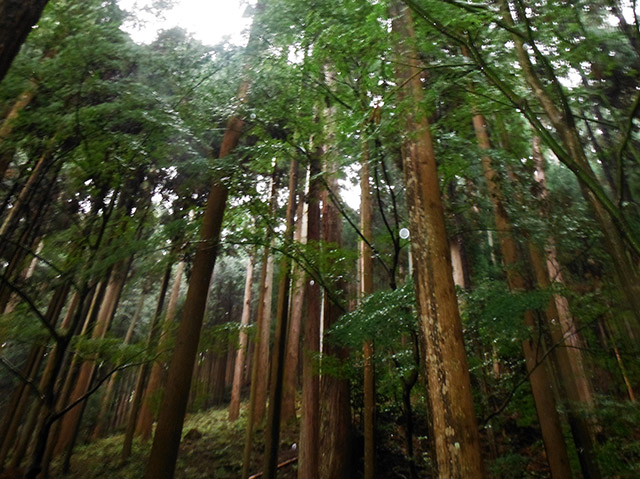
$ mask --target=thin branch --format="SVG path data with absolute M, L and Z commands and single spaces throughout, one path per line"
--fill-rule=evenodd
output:
M 578 333 L 578 331 L 566 333 L 555 343 L 538 359 L 533 367 L 521 380 L 516 383 L 509 393 L 507 397 L 499 407 L 485 418 L 481 423 L 480 429 L 484 429 L 489 422 L 503 412 L 512 400 L 519 388 L 528 381 L 531 376 L 543 363 L 548 356 L 555 351 L 556 348 L 561 347 L 566 347 L 566 342 L 568 338 Z
M 56 342 L 60 342 L 62 338 L 55 329 L 55 328 L 46 317 L 46 316 L 42 314 L 34 303 L 29 296 L 25 293 L 17 286 L 12 282 L 11 282 L 4 274 L 0 275 L 0 280 L 6 284 L 12 291 L 20 296 L 22 300 L 26 302 L 29 307 L 39 320 L 52 336 Z
M 40 254 L 35 251 L 31 248 L 25 246 L 21 243 L 19 241 L 13 240 L 7 237 L 3 237 L 2 240 L 3 241 L 25 251 L 30 255 L 48 266 L 61 276 L 65 277 L 70 283 L 73 286 L 78 290 L 80 289 L 78 285 L 71 279 L 68 277 L 70 276 L 69 272 L 64 270 L 57 266 Z
M 52 422 L 58 419 L 75 407 L 77 405 L 84 401 L 99 389 L 100 386 L 105 382 L 114 374 L 118 372 L 132 367 L 142 365 L 148 361 L 142 361 L 144 362 L 132 363 L 127 363 L 123 365 L 117 367 L 108 373 L 106 375 L 96 382 L 96 384 L 84 394 L 61 410 L 53 414 L 52 415 Z
M 13 374 L 26 384 L 33 390 L 40 400 L 44 401 L 45 397 L 44 396 L 36 384 L 30 379 L 26 376 L 16 367 L 9 361 L 2 356 L 0 356 L 0 362 Z
M 390 271 L 388 265 L 383 261 L 379 251 L 377 249 L 362 233 L 359 228 L 348 215 L 341 201 L 329 186 L 324 177 L 320 178 L 325 187 L 333 204 L 334 204 L 341 214 L 352 227 L 355 232 L 372 251 L 375 257 L 389 274 Z

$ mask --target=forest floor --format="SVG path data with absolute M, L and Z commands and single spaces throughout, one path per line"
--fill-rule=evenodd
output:
M 188 415 L 185 423 L 175 475 L 175 479 L 238 479 L 241 475 L 246 426 L 246 403 L 243 403 L 239 420 L 232 423 L 228 421 L 228 407 L 215 408 Z M 635 403 L 625 402 L 600 404 L 598 418 L 600 425 L 598 455 L 603 479 L 634 479 L 640 476 L 640 410 Z M 71 469 L 69 475 L 62 475 L 59 464 L 54 463 L 50 477 L 72 479 L 137 479 L 142 477 L 152 442 L 142 443 L 138 438 L 134 442 L 131 457 L 123 463 L 120 456 L 124 438 L 122 434 L 116 434 L 99 440 L 77 446 L 71 459 Z M 487 464 L 490 476 L 503 479 L 548 478 L 549 474 L 545 461 L 544 452 L 537 430 L 508 417 L 503 422 L 500 432 L 496 435 L 498 449 L 496 458 Z M 397 421 L 382 415 L 379 419 L 376 452 L 376 476 L 390 479 L 410 477 L 407 460 Z M 278 479 L 296 479 L 298 463 L 289 461 L 297 457 L 298 424 L 294 422 L 282 429 L 279 463 L 288 463 L 278 471 Z M 427 444 L 421 435 L 415 442 L 417 458 L 417 477 L 426 478 L 432 477 Z M 264 437 L 263 427 L 255 430 L 250 475 L 262 472 Z M 352 442 L 356 470 L 352 477 L 362 477 L 361 465 L 362 437 L 357 432 Z M 578 459 L 572 449 L 572 461 L 575 472 L 579 470 Z M 425 432 L 427 425 L 418 419 L 416 429 Z
M 244 413 L 237 421 L 232 423 L 227 420 L 228 407 L 204 411 L 189 415 L 185 421 L 175 477 L 177 479 L 237 479 L 241 474 L 242 466 L 243 446 L 245 442 L 246 420 Z M 129 479 L 141 477 L 151 448 L 151 441 L 144 443 L 135 439 L 131 456 L 125 463 L 121 460 L 120 455 L 124 438 L 123 434 L 117 434 L 112 436 L 77 447 L 72 457 L 70 474 L 64 477 L 71 479 Z M 296 448 L 291 447 L 297 440 L 297 424 L 284 429 L 281 434 L 283 447 L 280 453 L 279 463 L 284 462 L 297 456 Z M 262 458 L 258 451 L 263 451 L 264 433 L 262 429 L 257 429 L 254 438 L 254 452 L 250 474 L 261 472 Z M 296 477 L 296 463 L 282 467 L 278 476 L 287 479 Z M 54 464 L 51 477 L 61 477 L 58 464 Z

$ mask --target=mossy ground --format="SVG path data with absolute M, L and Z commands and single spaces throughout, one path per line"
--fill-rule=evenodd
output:
M 232 423 L 227 420 L 228 409 L 224 407 L 189 415 L 184 424 L 182 440 L 175 475 L 176 479 L 236 479 L 241 476 L 243 450 L 245 439 L 246 415 L 243 406 L 239 420 Z M 78 446 L 72 458 L 69 479 L 129 479 L 142 477 L 151 446 L 151 442 L 143 443 L 135 439 L 131 457 L 123 463 L 120 456 L 123 440 L 123 434 L 117 434 L 85 445 Z M 297 439 L 297 424 L 293 424 L 283 430 L 281 436 L 282 441 L 281 460 L 297 456 L 295 451 L 290 448 Z M 251 474 L 261 471 L 264 431 L 260 428 L 255 432 Z M 295 464 L 287 467 L 292 473 L 283 469 L 279 477 L 295 477 Z M 59 464 L 54 464 L 51 477 L 59 477 Z

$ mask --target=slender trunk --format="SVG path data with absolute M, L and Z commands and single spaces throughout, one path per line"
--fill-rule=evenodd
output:
M 115 267 L 113 275 L 109 282 L 92 335 L 92 339 L 103 339 L 108 329 L 115 312 L 119 299 L 127 277 L 129 260 Z M 72 448 L 74 432 L 82 418 L 83 408 L 75 407 L 64 416 L 60 426 L 60 435 L 56 445 L 55 454 L 61 453 L 66 448 Z M 68 402 L 74 402 L 88 391 L 96 368 L 95 360 L 88 359 L 80 367 L 80 371 L 75 381 L 75 385 Z
M 50 165 L 53 154 L 53 146 L 55 141 L 54 137 L 49 143 L 34 167 L 29 177 L 18 195 L 0 227 L 0 237 L 7 235 L 15 227 L 15 223 L 18 219 L 33 190 L 35 185 L 40 181 Z
M 161 408 L 158 424 L 145 474 L 145 479 L 171 479 L 174 474 L 181 434 L 199 339 L 211 276 L 215 263 L 223 216 L 228 196 L 228 189 L 217 181 L 212 186 L 208 199 L 195 256 L 194 263 L 176 343 L 168 374 L 167 385 Z M 244 122 L 238 117 L 232 117 L 228 122 L 219 154 L 220 158 L 227 156 L 235 147 L 239 141 Z M 241 100 L 245 98 L 248 84 L 242 84 L 238 96 Z
M 360 223 L 361 233 L 366 241 L 360 240 L 359 246 L 360 266 L 360 296 L 361 300 L 374 292 L 373 277 L 373 252 L 369 244 L 373 241 L 372 228 L 372 208 L 370 192 L 370 173 L 368 152 L 366 142 L 363 147 L 360 177 L 361 190 Z M 375 377 L 373 361 L 374 357 L 374 344 L 372 339 L 364 342 L 363 351 L 364 373 L 364 384 L 363 388 L 364 402 L 363 420 L 364 424 L 364 479 L 373 479 L 375 463 L 375 445 L 374 441 L 375 433 L 374 424 L 375 408 Z
M 8 114 L 4 119 L 0 128 L 0 181 L 4 178 L 6 172 L 13 157 L 14 149 L 6 147 L 3 143 L 10 135 L 13 129 L 14 123 L 22 111 L 35 97 L 37 86 L 36 82 L 32 80 L 28 88 L 24 91 L 19 96 L 12 106 Z
M 251 402 L 254 410 L 253 415 L 254 426 L 260 424 L 264 419 L 266 409 L 267 389 L 269 381 L 270 361 L 270 340 L 273 287 L 273 272 L 274 266 L 270 246 L 265 246 L 264 260 L 267 268 L 263 267 L 264 275 L 261 280 L 261 287 L 258 305 L 257 320 L 257 337 L 255 361 L 252 367 L 259 368 L 262 372 L 256 376 L 255 398 Z M 275 214 L 275 209 L 278 186 L 277 174 L 275 172 L 272 184 L 270 203 L 270 212 Z M 267 241 L 272 242 L 270 232 L 267 236 Z
M 604 317 L 599 322 L 599 326 L 604 339 L 608 339 L 611 344 L 618 366 L 626 388 L 629 399 L 633 402 L 637 400 L 623 360 L 616 342 L 614 333 L 610 329 Z
M 619 283 L 637 323 L 640 323 L 640 273 L 638 265 L 640 258 L 640 244 L 636 235 L 622 212 L 607 196 L 589 163 L 576 126 L 573 114 L 566 102 L 560 109 L 542 83 L 521 37 L 512 35 L 516 53 L 526 81 L 548 117 L 551 124 L 560 138 L 562 149 L 557 145 L 551 144 L 552 148 L 564 164 L 575 173 L 582 188 L 583 195 L 590 206 L 603 233 L 605 246 L 611 258 Z M 506 0 L 501 0 L 500 5 L 503 19 L 509 26 L 516 26 Z M 550 72 L 551 80 L 557 85 L 559 80 Z
M 239 413 L 242 385 L 242 379 L 245 363 L 245 355 L 248 339 L 246 328 L 249 326 L 251 313 L 252 288 L 254 265 L 254 256 L 252 252 L 248 259 L 244 295 L 243 306 L 238 344 L 238 348 L 236 353 L 233 379 L 231 400 L 229 408 L 229 420 L 233 421 L 237 420 Z
M 429 398 L 438 472 L 439 476 L 454 479 L 484 478 L 485 474 L 471 390 L 471 385 L 454 283 L 437 170 L 429 124 L 423 112 L 416 111 L 415 105 L 423 105 L 423 88 L 418 68 L 412 65 L 417 54 L 408 47 L 414 35 L 409 13 L 395 2 L 393 28 L 400 36 L 397 74 L 401 97 L 415 108 L 405 118 L 408 133 L 403 148 L 403 165 L 407 194 L 412 242 L 411 247 L 415 270 L 415 280 L 421 327 L 426 341 L 426 365 Z
M 96 421 L 96 425 L 91 436 L 94 440 L 100 437 L 106 428 L 108 421 L 109 413 L 112 409 L 112 400 L 117 378 L 119 377 L 118 373 L 114 373 L 109 379 L 101 404 L 100 410 Z M 123 342 L 127 346 L 133 337 L 134 329 L 141 315 L 142 309 L 148 292 L 144 289 L 139 300 L 133 317 L 130 323 Z
M 300 433 L 300 445 L 298 479 L 319 479 L 320 455 L 319 446 L 320 440 L 320 420 L 319 397 L 320 378 L 317 363 L 320 350 L 321 296 L 320 284 L 305 274 L 305 294 L 306 298 L 302 360 L 302 407 Z M 319 181 L 321 151 L 317 151 L 310 157 L 309 176 L 308 213 L 307 239 L 310 244 L 318 244 L 320 240 L 320 199 L 321 185 Z
M 207 402 L 205 400 L 205 408 L 215 405 L 220 405 L 224 402 L 225 390 L 225 383 L 227 352 L 222 345 L 214 346 L 214 350 L 210 352 L 210 369 L 206 379 Z M 227 343 L 226 339 L 220 339 L 221 342 Z
M 24 411 L 29 402 L 30 391 L 25 382 L 20 382 L 16 387 L 9 402 L 4 416 L 2 428 L 2 439 L 0 443 L 0 471 L 12 447 L 15 445 L 16 437 Z M 24 377 L 28 378 L 33 382 L 40 366 L 43 356 L 43 348 L 39 346 L 33 346 L 29 354 L 23 373 Z
M 583 344 L 579 334 L 578 329 L 570 310 L 567 298 L 560 294 L 554 294 L 552 298 L 553 303 L 552 317 L 556 319 L 551 325 L 556 335 L 554 339 L 555 343 L 561 339 L 566 346 L 567 361 L 574 372 L 571 376 L 576 385 L 579 400 L 585 408 L 592 410 L 594 406 L 593 391 L 584 367 L 584 359 L 582 353 Z M 544 257 L 539 268 L 538 280 L 541 287 L 547 288 L 554 284 L 564 286 L 562 271 L 558 262 L 554 238 L 549 237 L 545 246 Z M 548 192 L 546 185 L 546 181 L 544 159 L 540 150 L 540 142 L 539 137 L 534 137 L 533 146 L 533 158 L 536 164 L 536 178 L 541 191 L 540 200 L 545 203 Z M 548 217 L 549 213 L 546 206 L 543 206 L 543 216 Z
M 271 372 L 271 382 L 269 394 L 269 405 L 265 435 L 264 474 L 264 479 L 275 479 L 277 474 L 278 455 L 280 439 L 280 427 L 286 342 L 290 285 L 291 260 L 288 255 L 283 255 L 280 265 L 280 278 L 276 314 L 276 322 Z M 294 158 L 291 162 L 289 177 L 289 200 L 286 215 L 286 228 L 284 236 L 285 247 L 292 242 L 294 225 L 294 214 L 296 207 L 296 196 L 298 181 L 298 164 Z
M 10 466 L 12 468 L 17 468 L 23 459 L 33 435 L 42 404 L 39 398 L 32 405 L 23 425 L 19 439 L 15 443 L 15 448 Z M 58 288 L 54 293 L 51 299 L 45 316 L 50 323 L 55 326 L 66 301 L 70 288 L 70 283 L 65 283 Z M 51 379 L 53 365 L 52 361 L 48 361 L 39 382 L 38 390 L 43 391 L 47 384 Z M 44 348 L 38 348 L 40 357 L 35 363 L 32 372 L 32 380 L 35 379 L 38 369 L 43 358 Z M 19 412 L 15 417 L 18 423 L 28 401 L 28 394 L 24 399 L 24 404 Z M 5 446 L 7 442 L 13 443 L 16 431 L 8 431 L 14 435 L 5 437 Z M 0 462 L 2 464 L 4 456 Z
M 305 275 L 303 271 L 298 265 L 294 263 L 292 274 L 294 281 L 292 288 L 291 310 L 289 330 L 287 337 L 287 347 L 284 377 L 284 386 L 282 410 L 282 419 L 285 424 L 295 419 L 296 415 L 296 395 L 300 363 L 299 357 L 301 334 L 305 284 Z M 298 205 L 296 230 L 294 234 L 294 243 L 306 244 L 307 235 L 306 230 L 307 224 L 305 203 L 301 200 Z
M 130 455 L 138 416 L 151 367 L 150 362 L 145 362 L 140 368 L 130 407 L 129 413 L 121 455 L 121 460 L 126 461 Z M 162 281 L 156 307 L 151 323 L 147 343 L 148 350 L 153 354 L 157 348 L 160 334 L 160 320 L 171 276 L 172 265 L 170 263 L 166 269 Z
M 539 358 L 543 348 L 539 338 L 540 332 L 533 311 L 526 311 L 524 315 L 525 322 L 530 331 L 531 336 L 523 342 L 523 349 L 533 395 L 552 477 L 557 478 L 571 477 L 571 470 L 567 451 L 555 402 L 547 363 L 540 364 Z M 515 292 L 522 292 L 529 289 L 525 278 L 521 271 L 521 266 L 510 220 L 504 204 L 504 199 L 497 173 L 492 167 L 490 158 L 486 153 L 482 159 L 482 165 L 490 196 L 494 209 L 494 216 L 509 289 Z M 473 123 L 480 148 L 486 152 L 491 148 L 483 115 L 475 113 L 473 117 Z
M 159 358 L 153 364 L 148 383 L 146 387 L 142 405 L 138 418 L 135 434 L 140 435 L 142 441 L 147 441 L 151 436 L 153 423 L 155 414 L 153 405 L 156 394 L 161 391 L 164 378 L 165 361 Z M 162 333 L 158 346 L 158 352 L 161 357 L 168 347 L 170 335 L 169 333 L 177 312 L 177 307 L 180 294 L 180 287 L 185 264 L 184 261 L 180 261 L 176 269 L 166 315 L 164 320 Z
M 254 430 L 258 422 L 256 418 L 259 376 L 265 375 L 265 370 L 261 363 L 261 351 L 263 346 L 262 333 L 265 329 L 263 325 L 264 321 L 264 306 L 265 301 L 267 276 L 269 275 L 269 264 L 271 260 L 269 253 L 270 249 L 270 245 L 265 245 L 262 262 L 260 283 L 256 319 L 257 332 L 256 334 L 257 338 L 253 345 L 253 349 L 251 361 L 251 370 L 249 408 L 247 421 L 244 450 L 243 455 L 243 470 L 242 477 L 248 477 L 251 461 L 251 455 L 253 444 L 253 436 Z M 266 378 L 262 379 L 266 382 Z
M 321 432 L 321 477 L 328 479 L 338 479 L 351 477 L 352 471 L 350 440 L 351 416 L 349 383 L 347 379 L 338 377 L 328 374 L 323 374 L 321 384 L 322 427 Z M 329 198 L 326 189 L 323 193 L 322 226 L 322 239 L 324 245 L 341 246 L 341 217 L 339 211 Z M 334 290 L 334 300 L 329 299 L 329 293 L 325 289 L 323 309 L 323 331 L 329 330 L 342 314 L 342 307 L 334 302 L 342 299 L 341 291 L 346 289 L 344 283 L 339 280 L 331 286 Z M 323 343 L 323 354 L 327 356 L 337 358 L 340 363 L 348 360 L 349 352 L 344 348 L 332 345 L 328 343 Z M 335 166 L 329 163 L 326 181 L 329 188 L 333 191 L 338 191 L 338 187 Z

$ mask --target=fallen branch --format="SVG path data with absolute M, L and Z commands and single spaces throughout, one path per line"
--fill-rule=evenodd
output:
M 294 457 L 277 465 L 277 469 L 279 469 L 287 466 L 296 462 L 297 462 L 298 458 L 299 457 Z M 259 473 L 253 475 L 248 478 L 249 479 L 257 479 L 263 476 L 263 472 L 259 472 Z

